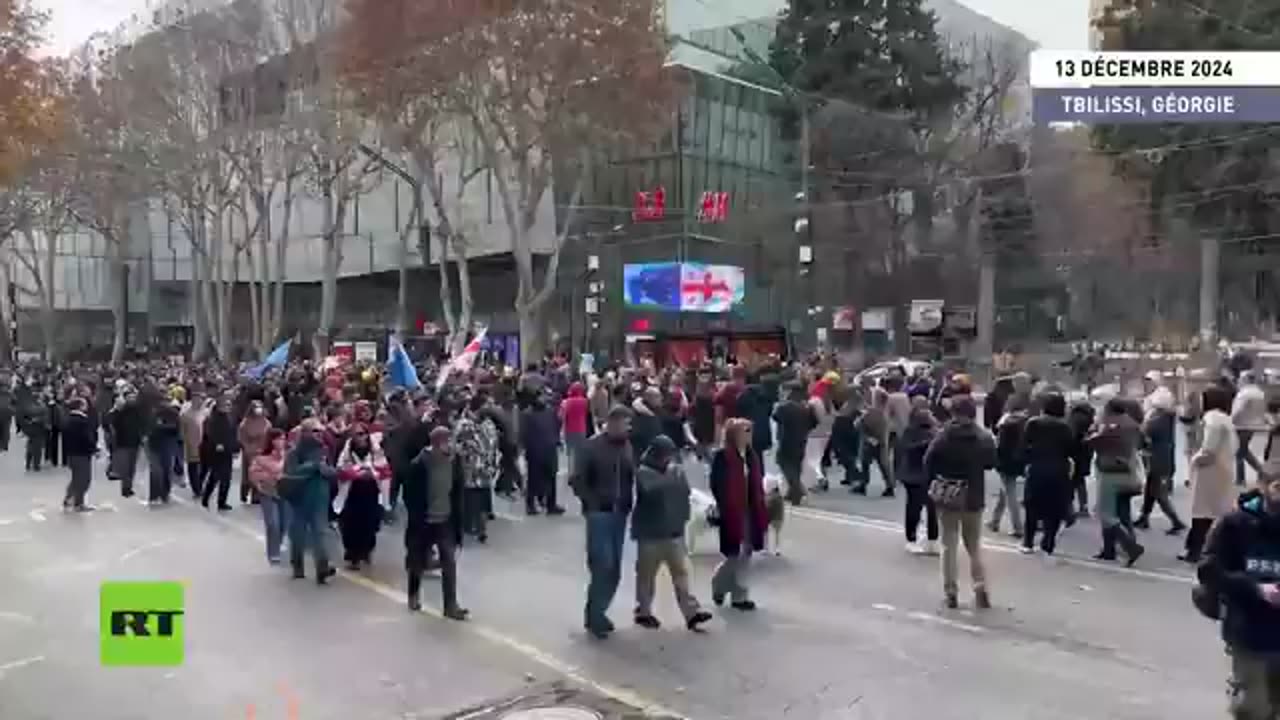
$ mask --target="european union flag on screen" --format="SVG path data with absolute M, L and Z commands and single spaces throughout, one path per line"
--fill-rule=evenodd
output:
M 273 350 L 261 363 L 246 370 L 245 375 L 255 379 L 260 379 L 265 375 L 268 370 L 275 368 L 282 368 L 286 366 L 289 358 L 292 342 L 292 337 Z
M 421 383 L 416 370 L 412 362 L 398 337 L 392 334 L 388 341 L 387 379 L 392 386 L 414 390 L 421 388 Z

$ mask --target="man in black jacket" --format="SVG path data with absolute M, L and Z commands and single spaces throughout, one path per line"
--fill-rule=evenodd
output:
M 991 607 L 986 575 L 981 555 L 982 518 L 985 502 L 985 473 L 996 466 L 996 447 L 991 433 L 976 423 L 976 407 L 970 396 L 963 395 L 954 397 L 951 406 L 952 418 L 930 444 L 924 457 L 925 476 L 943 484 L 948 483 L 958 491 L 953 499 L 938 503 L 942 545 L 942 564 L 945 602 L 948 608 L 956 608 L 958 604 L 958 586 L 957 579 L 958 547 L 962 542 L 968 552 L 976 607 L 986 609 Z
M 64 424 L 62 440 L 64 455 L 68 462 L 71 475 L 64 498 L 64 509 L 82 512 L 92 509 L 85 503 L 85 497 L 90 486 L 92 474 L 92 461 L 97 452 L 97 425 L 87 416 L 85 399 L 76 397 L 67 402 L 69 412 Z
M 621 578 L 621 562 L 626 533 L 627 518 L 633 506 L 635 465 L 628 437 L 631 433 L 632 412 L 624 406 L 615 406 L 608 414 L 605 431 L 587 440 L 580 452 L 576 454 L 570 484 L 581 503 L 586 522 L 587 562 L 590 577 L 584 613 L 584 626 L 595 638 L 602 639 L 613 633 L 614 627 L 607 614 Z
M 402 491 L 406 514 L 405 536 L 408 608 L 415 613 L 421 609 L 420 592 L 422 574 L 426 571 L 432 549 L 437 552 L 441 574 L 444 617 L 460 621 L 468 619 L 469 611 L 459 605 L 457 598 L 456 548 L 462 545 L 464 479 L 461 458 L 453 451 L 451 430 L 439 425 L 430 431 L 430 445 L 422 450 L 414 460 Z
M 1219 519 L 1211 532 L 1198 573 L 1202 595 L 1208 599 L 1210 615 L 1221 615 L 1221 633 L 1231 659 L 1230 711 L 1236 720 L 1272 720 L 1280 715 L 1280 479 L 1274 476 L 1258 491 L 1252 491 L 1241 496 L 1236 510 Z
M 120 480 L 122 497 L 128 498 L 134 495 L 133 485 L 139 458 L 140 450 L 145 434 L 145 420 L 143 411 L 135 391 L 129 390 L 125 396 L 123 405 L 113 411 L 111 419 L 112 434 L 114 442 L 111 458 L 111 464 L 116 478 Z

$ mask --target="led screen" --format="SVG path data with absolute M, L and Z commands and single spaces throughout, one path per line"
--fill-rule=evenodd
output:
M 688 262 L 660 262 L 654 263 L 626 264 L 623 272 L 624 302 L 628 307 L 655 310 L 712 313 L 729 313 L 745 301 L 745 273 L 742 267 Z

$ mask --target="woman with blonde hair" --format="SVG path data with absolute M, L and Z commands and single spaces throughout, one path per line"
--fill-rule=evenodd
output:
M 746 579 L 751 554 L 764 548 L 765 534 L 768 524 L 761 457 L 751 446 L 752 422 L 742 418 L 732 418 L 725 423 L 722 447 L 717 450 L 712 458 L 709 481 L 711 493 L 716 501 L 720 547 L 724 559 L 717 568 L 712 579 L 713 602 L 722 605 L 727 594 L 730 598 L 732 607 L 741 611 L 753 611 L 757 606 L 750 599 Z

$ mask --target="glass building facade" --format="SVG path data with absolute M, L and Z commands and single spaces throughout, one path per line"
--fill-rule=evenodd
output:
M 758 56 L 765 56 L 772 33 L 772 17 L 736 24 L 737 35 L 726 27 L 707 28 L 676 36 L 669 65 L 682 84 L 683 95 L 666 134 L 651 147 L 617 152 L 598 163 L 584 192 L 584 204 L 592 208 L 594 220 L 582 252 L 600 256 L 599 279 L 603 284 L 593 345 L 620 349 L 628 334 L 780 333 L 793 309 L 786 306 L 799 273 L 793 230 L 797 179 L 790 147 L 781 138 L 774 109 L 782 99 L 779 90 L 741 78 L 753 72 L 738 36 L 746 40 Z M 625 264 L 665 261 L 699 262 L 743 267 L 745 278 L 745 301 L 735 312 L 720 314 L 642 311 L 624 305 L 622 275 Z M 704 203 L 718 194 L 727 201 L 727 212 L 718 220 L 701 213 Z M 638 193 L 647 193 L 650 200 L 660 191 L 664 198 L 662 211 L 637 212 Z

